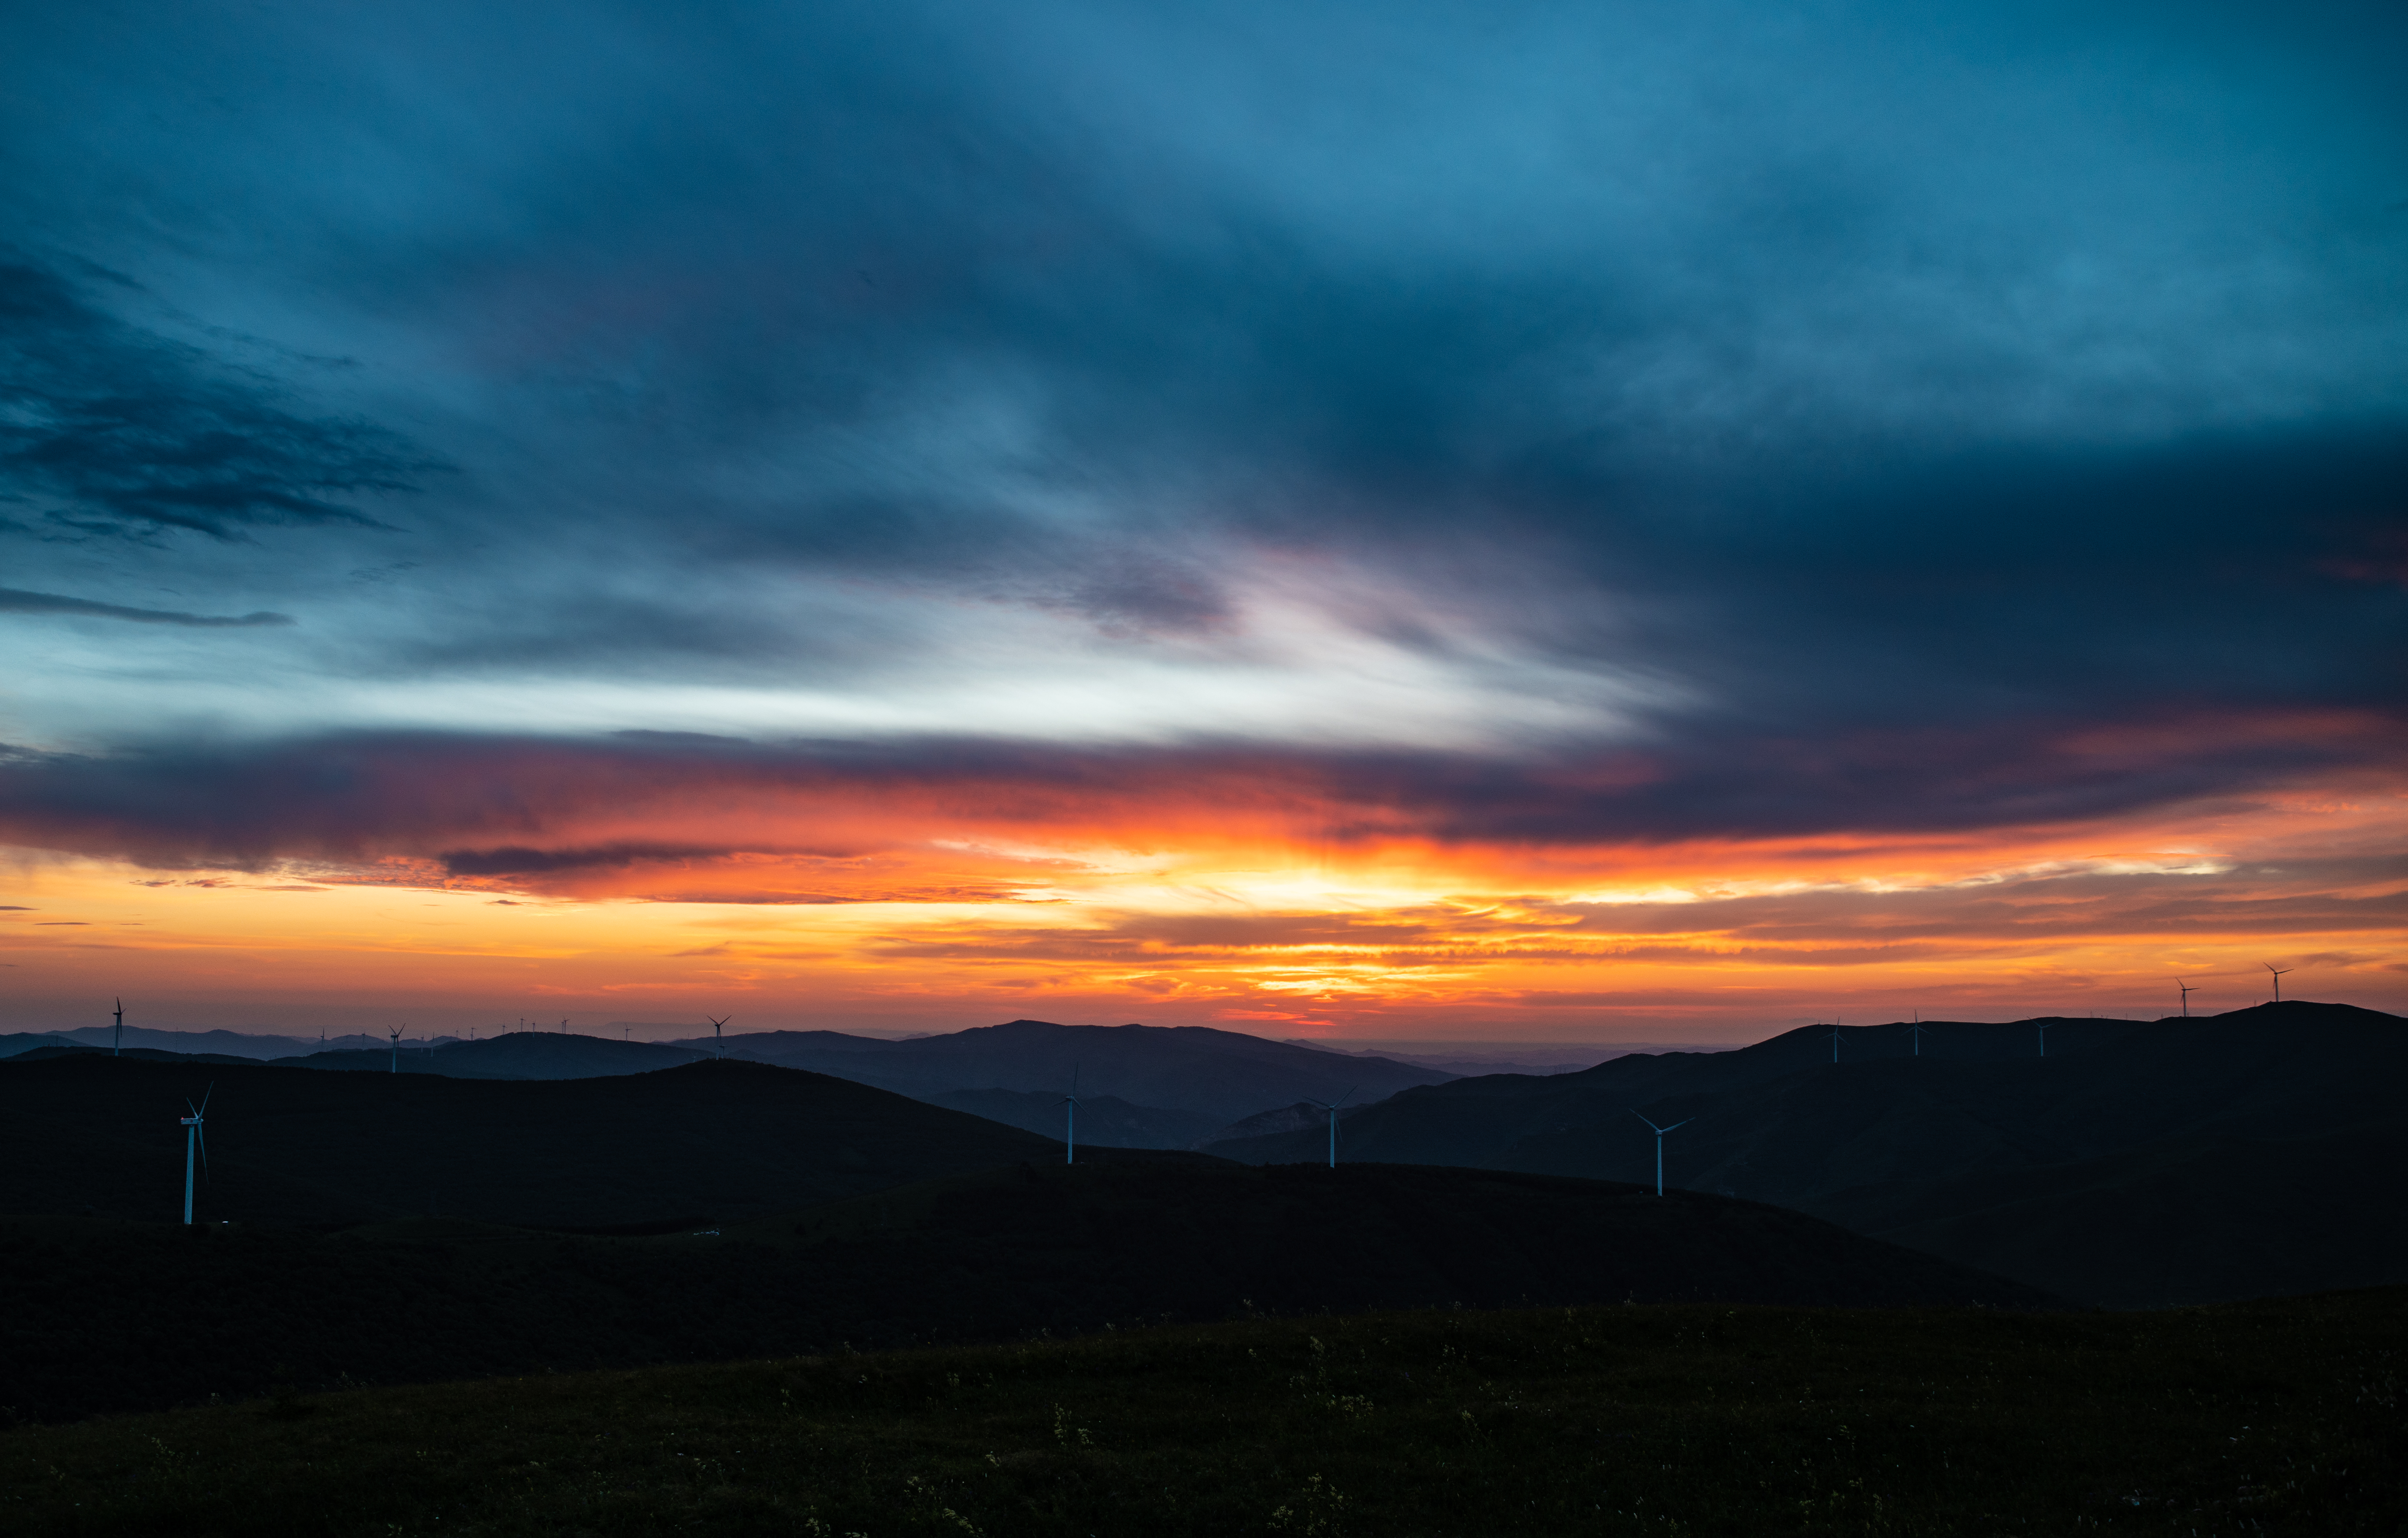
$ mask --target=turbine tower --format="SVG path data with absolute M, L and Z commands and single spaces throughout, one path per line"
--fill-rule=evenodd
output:
M 1926 1031 L 1919 1021 L 1919 1010 L 1914 1013 L 1914 1020 L 1911 1027 L 1911 1035 L 1913 1042 L 1913 1056 L 1919 1058 L 1920 1052 L 1920 1037 Z
M 191 1115 L 179 1120 L 188 1132 L 186 1178 L 184 1188 L 183 1223 L 189 1227 L 194 1221 L 194 1158 L 196 1151 L 202 1167 L 206 1170 L 206 1155 L 203 1119 L 207 1104 L 213 1091 L 213 1081 L 197 1108 L 188 1100 L 187 1104 Z
M 1079 1069 L 1074 1063 L 1073 1082 L 1069 1093 L 1058 1104 L 1066 1107 L 1066 1164 L 1075 1163 L 1075 1112 L 1079 1103 L 1076 1091 Z
M 1335 1102 L 1308 1101 L 1308 1103 L 1323 1107 L 1328 1114 L 1328 1167 L 1335 1169 L 1335 1146 L 1339 1107 L 1359 1088 L 1359 1084 L 1351 1088 Z
M 398 1043 L 403 1031 L 399 1028 L 394 1028 L 389 1032 L 391 1043 L 391 1061 L 390 1072 L 397 1074 L 398 1068 Z
M 721 1034 L 723 1028 L 733 1017 L 718 1018 L 705 1017 L 714 1028 L 714 1038 L 715 1057 L 724 1059 L 724 1039 Z
M 2261 963 L 2273 975 L 2274 1002 L 2278 1004 L 2281 1002 L 2280 987 L 2280 977 L 2295 968 L 2275 969 L 2269 963 Z
M 112 1057 L 118 1057 L 122 1039 L 123 1011 L 122 998 L 118 998 L 114 1014 L 115 1022 L 112 1038 Z
M 1652 1129 L 1656 1136 L 1656 1194 L 1660 1199 L 1663 1193 L 1663 1138 L 1668 1132 L 1686 1124 L 1691 1118 L 1665 1127 L 1659 1127 L 1634 1110 L 1632 1114 Z
M 2050 1022 L 2043 1018 L 2035 1022 L 2037 1027 L 2039 1045 L 2039 1056 L 2044 1060 L 2045 1054 L 2045 1032 Z
M 2181 997 L 2181 1018 L 2187 1019 L 2187 994 L 2196 989 L 2178 978 L 2177 983 Z
M 1840 1061 L 1839 1051 L 1841 1036 L 1840 1023 L 1835 1014 L 1830 1038 L 1832 1050 L 1832 1061 L 1835 1066 Z

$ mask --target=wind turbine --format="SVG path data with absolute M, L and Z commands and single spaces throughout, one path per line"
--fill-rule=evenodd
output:
M 1913 1055 L 1919 1059 L 1920 1038 L 1926 1030 L 1919 1022 L 1919 1011 L 1915 1011 L 1914 1022 L 1911 1027 L 1911 1033 L 1914 1048 Z
M 1066 1107 L 1066 1164 L 1075 1162 L 1075 1112 L 1079 1103 L 1076 1091 L 1079 1069 L 1074 1063 L 1073 1083 L 1069 1092 L 1059 1104 Z
M 2050 1022 L 2043 1018 L 2035 1022 L 2037 1027 L 2039 1045 L 2039 1056 L 2044 1060 L 2045 1054 L 2045 1032 Z
M 112 1038 L 112 1057 L 118 1056 L 122 1038 L 123 1010 L 121 997 L 116 1002 L 116 1007 L 114 1012 L 115 1023 Z
M 1656 1135 L 1656 1195 L 1660 1198 L 1663 1193 L 1663 1138 L 1668 1132 L 1686 1124 L 1691 1118 L 1667 1127 L 1659 1127 L 1634 1110 L 1633 1115 L 1651 1127 Z
M 715 1057 L 724 1058 L 724 1039 L 721 1035 L 722 1028 L 733 1018 L 716 1018 L 705 1017 L 714 1028 Z
M 1335 1102 L 1308 1101 L 1311 1104 L 1321 1106 L 1328 1112 L 1329 1118 L 1328 1140 L 1328 1166 L 1335 1169 L 1335 1146 L 1338 1108 L 1359 1088 L 1359 1084 L 1351 1088 Z
M 2281 1002 L 2280 987 L 2280 977 L 2295 968 L 2275 969 L 2269 963 L 2261 963 L 2273 975 L 2274 1002 L 2278 1004 Z
M 2181 996 L 2181 1015 L 2183 1018 L 2187 1018 L 2187 994 L 2196 989 L 2178 978 L 2177 984 Z
M 1830 1038 L 1832 1046 L 1832 1062 L 1836 1065 L 1839 1061 L 1839 1048 L 1841 1037 L 1840 1023 L 1835 1014 Z
M 394 1028 L 389 1032 L 392 1055 L 390 1072 L 397 1074 L 398 1043 L 402 1033 L 401 1028 Z
M 194 1107 L 188 1099 L 187 1105 L 192 1114 L 179 1121 L 188 1130 L 187 1168 L 184 1193 L 183 1223 L 188 1227 L 193 1221 L 194 1185 L 194 1156 L 197 1151 L 202 1168 L 206 1171 L 206 1155 L 203 1119 L 207 1104 L 213 1091 L 212 1081 L 199 1107 Z

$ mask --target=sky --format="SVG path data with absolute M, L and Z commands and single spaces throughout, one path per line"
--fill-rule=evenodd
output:
M 1806 1021 L 2172 1014 L 2285 992 L 2408 1012 L 2408 18 L 2389 5 L 1380 4 L 338 5 L 15 7 L 0 40 L 0 1030 L 129 1022 L 262 1030 L 470 1029 L 539 1017 L 584 1028 L 945 1031 L 1010 1018 L 1208 1025 L 1299 1040 L 1749 1041 Z

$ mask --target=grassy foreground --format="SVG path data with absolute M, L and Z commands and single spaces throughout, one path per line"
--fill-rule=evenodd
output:
M 1364 1315 L 1180 1327 L 1025 1345 L 523 1378 L 326 1394 L 13 1431 L 0 1437 L 0 1529 L 15 1533 L 332 1533 L 1225 1534 L 2282 1532 L 2323 1535 L 2401 1531 L 2408 1290 L 2385 1290 L 2149 1315 L 2027 1315 L 1950 1310 L 1850 1311 L 1697 1305 Z

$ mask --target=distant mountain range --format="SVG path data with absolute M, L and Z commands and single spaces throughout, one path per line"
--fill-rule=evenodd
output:
M 2141 1307 L 2408 1280 L 2408 1125 L 2396 1089 L 2408 1066 L 2408 1019 L 2350 1006 L 2291 1002 L 2197 1019 L 1928 1022 L 1920 1036 L 1907 1024 L 1839 1030 L 1815 1026 L 1730 1053 L 1623 1057 L 1575 1075 L 1477 1077 L 1406 1091 L 1341 1118 L 1343 1160 L 1468 1166 L 1639 1182 L 1653 1179 L 1656 1141 L 1644 1121 L 1679 1126 L 1662 1143 L 1668 1185 L 1781 1204 L 2083 1302 Z M 1323 1158 L 1326 1133 L 1307 1127 L 1205 1144 L 1205 1151 L 1256 1163 Z
M 873 1086 L 1058 1137 L 1065 1130 L 1060 1103 L 1074 1084 L 1089 1110 L 1082 1138 L 1097 1146 L 1186 1147 L 1253 1114 L 1304 1099 L 1369 1103 L 1403 1088 L 1446 1082 L 1456 1075 L 1442 1068 L 1286 1043 L 1208 1028 L 1097 1027 L 1023 1021 L 899 1041 L 828 1032 L 776 1032 L 651 1044 L 553 1031 L 514 1031 L 476 1039 L 393 1044 L 387 1039 L 353 1035 L 329 1044 L 219 1032 L 183 1033 L 127 1029 L 125 1048 L 259 1060 L 315 1069 L 491 1079 L 568 1079 L 646 1073 L 718 1057 L 803 1069 Z M 0 1037 L 0 1059 L 48 1048 L 107 1049 L 108 1028 Z
M 838 1075 L 921 1098 L 990 1089 L 1061 1097 L 1076 1083 L 1081 1096 L 1112 1097 L 1137 1108 L 1191 1113 L 1212 1119 L 1208 1130 L 1295 1100 L 1333 1100 L 1351 1091 L 1354 1103 L 1380 1100 L 1402 1089 L 1443 1083 L 1458 1076 L 1440 1069 L 1347 1054 L 1203 1027 L 1070 1026 L 1025 1019 L 944 1034 L 895 1041 L 823 1032 L 758 1032 L 727 1038 L 727 1056 Z M 711 1040 L 701 1036 L 674 1045 L 708 1050 Z

